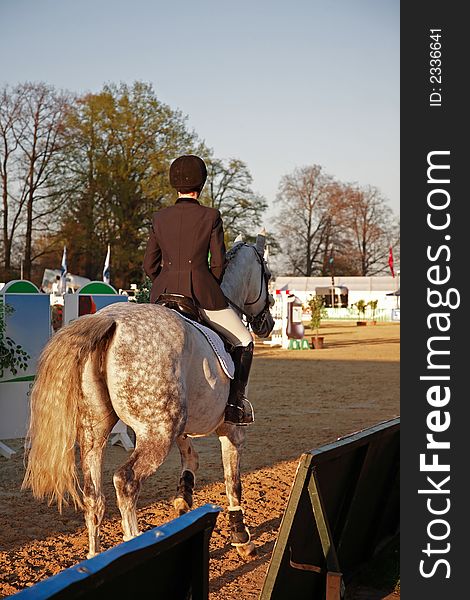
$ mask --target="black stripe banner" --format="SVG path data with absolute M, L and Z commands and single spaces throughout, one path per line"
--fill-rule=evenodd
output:
M 467 357 L 465 306 L 468 288 L 466 206 L 468 194 L 464 188 L 469 152 L 465 146 L 468 120 L 464 107 L 467 72 L 464 56 L 468 54 L 462 3 L 430 1 L 401 3 L 401 367 L 401 596 L 404 600 L 456 598 L 467 597 L 468 498 L 466 490 L 470 436 L 468 432 L 468 392 L 464 387 Z

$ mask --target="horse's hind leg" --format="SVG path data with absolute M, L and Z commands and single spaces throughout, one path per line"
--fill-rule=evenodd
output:
M 182 470 L 174 502 L 174 507 L 180 516 L 192 509 L 193 499 L 193 491 L 195 483 L 195 475 L 199 465 L 198 455 L 189 436 L 182 435 L 175 438 L 180 452 L 181 460 Z
M 256 554 L 256 548 L 251 539 L 250 533 L 244 521 L 243 510 L 241 506 L 242 488 L 240 472 L 240 457 L 245 441 L 245 428 L 231 425 L 223 424 L 217 431 L 221 445 L 224 474 L 227 498 L 229 503 L 229 523 L 231 535 L 230 538 L 231 544 L 236 547 L 237 551 L 242 557 L 246 557 Z
M 100 527 L 105 511 L 105 497 L 102 491 L 102 462 L 103 450 L 109 434 L 117 419 L 105 429 L 95 429 L 84 434 L 80 439 L 81 461 L 83 476 L 83 497 L 84 513 L 89 539 L 89 551 L 86 558 L 91 558 L 100 552 Z
M 102 491 L 102 463 L 103 451 L 110 432 L 118 419 L 111 405 L 107 389 L 102 381 L 92 372 L 90 363 L 86 363 L 82 384 L 84 396 L 84 402 L 79 433 L 79 441 L 83 479 L 83 497 L 84 513 L 89 539 L 89 551 L 86 558 L 91 558 L 100 552 L 100 527 L 105 511 L 105 497 Z
M 161 465 L 167 456 L 172 444 L 171 437 L 160 437 L 155 432 L 151 432 L 145 437 L 136 435 L 136 446 L 128 461 L 121 466 L 115 473 L 113 479 L 117 497 L 118 506 L 122 517 L 123 539 L 127 541 L 135 537 L 141 533 L 138 526 L 136 507 L 142 481 L 155 472 L 157 468 Z

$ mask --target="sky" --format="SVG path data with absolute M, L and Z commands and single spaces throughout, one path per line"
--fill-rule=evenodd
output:
M 151 0 L 0 0 L 0 86 L 38 80 L 74 92 L 98 92 L 105 83 L 144 81 L 152 84 L 159 100 L 187 115 L 189 129 L 194 129 L 218 158 L 239 158 L 246 163 L 253 177 L 253 190 L 265 197 L 268 203 L 267 229 L 277 209 L 274 202 L 281 177 L 300 167 L 317 164 L 341 182 L 376 186 L 399 217 L 399 0 L 240 0 L 236 2 L 209 0 L 169 2 Z

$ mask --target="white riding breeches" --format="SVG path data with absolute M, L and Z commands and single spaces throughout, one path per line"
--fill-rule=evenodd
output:
M 254 340 L 250 332 L 245 326 L 237 314 L 231 307 L 219 310 L 213 310 L 201 309 L 207 320 L 215 329 L 227 337 L 230 342 L 235 346 L 246 346 Z

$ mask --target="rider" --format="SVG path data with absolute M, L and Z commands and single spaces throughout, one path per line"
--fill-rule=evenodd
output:
M 152 227 L 145 254 L 143 266 L 145 271 L 152 281 L 150 302 L 156 302 L 162 293 L 176 294 L 191 298 L 196 304 L 212 327 L 224 335 L 235 348 L 231 353 L 235 367 L 234 379 L 230 382 L 230 393 L 225 412 L 225 421 L 237 425 L 246 425 L 254 421 L 252 407 L 245 395 L 254 349 L 253 338 L 235 311 L 229 306 L 220 286 L 225 265 L 225 250 L 222 218 L 219 210 L 201 205 L 198 200 L 207 178 L 206 165 L 200 157 L 193 155 L 183 155 L 173 161 L 170 167 L 169 176 L 171 186 L 177 190 L 178 198 L 174 204 L 153 214 Z M 208 260 L 210 250 L 210 265 Z

